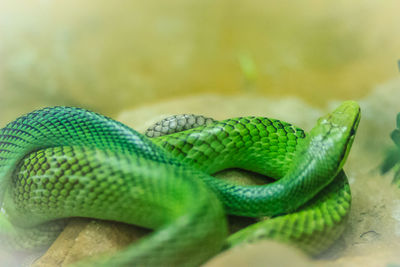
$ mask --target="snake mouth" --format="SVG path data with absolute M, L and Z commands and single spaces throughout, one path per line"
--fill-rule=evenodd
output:
M 355 111 L 351 111 L 354 115 L 353 122 L 350 129 L 347 140 L 346 139 L 344 150 L 343 148 L 342 154 L 340 158 L 339 164 L 339 168 L 340 170 L 343 166 L 347 158 L 352 146 L 357 130 L 361 117 L 361 110 L 357 103 L 355 102 L 354 102 L 357 108 Z
M 361 118 L 361 110 L 359 106 L 358 109 L 356 113 L 356 116 L 350 130 L 349 137 L 348 139 L 350 139 L 354 138 L 355 135 Z
M 357 129 L 358 128 L 361 117 L 361 110 L 359 106 L 358 109 L 356 113 L 356 117 L 351 128 L 349 136 L 349 140 L 350 138 L 354 139 Z

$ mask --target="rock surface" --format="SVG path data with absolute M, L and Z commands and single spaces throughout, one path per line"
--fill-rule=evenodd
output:
M 34 267 L 42 267 L 65 266 L 88 256 L 97 255 L 103 253 L 116 251 L 126 246 L 149 232 L 148 230 L 130 225 L 119 223 L 86 219 L 73 219 L 46 253 L 45 255 L 31 265 Z

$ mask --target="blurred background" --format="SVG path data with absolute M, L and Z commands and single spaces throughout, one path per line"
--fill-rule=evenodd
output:
M 298 2 L 288 1 L 180 0 L 158 1 L 94 1 L 2 0 L 0 4 L 0 126 L 22 114 L 43 106 L 70 105 L 88 108 L 114 117 L 122 110 L 183 96 L 211 93 L 226 95 L 259 95 L 265 97 L 296 96 L 316 107 L 322 107 L 329 101 L 364 97 L 373 87 L 399 76 L 397 62 L 400 58 L 400 2 L 396 0 L 340 1 L 323 2 L 312 0 Z
M 197 0 L 101 1 L 0 0 L 0 127 L 24 113 L 46 106 L 63 105 L 83 107 L 111 116 L 143 132 L 150 122 L 175 113 L 190 112 L 223 118 L 242 115 L 260 115 L 280 118 L 309 129 L 313 126 L 317 117 L 331 110 L 341 101 L 347 99 L 359 100 L 362 110 L 362 122 L 346 167 L 353 193 L 352 213 L 343 238 L 328 254 L 328 258 L 337 260 L 332 266 L 386 266 L 390 263 L 400 263 L 400 202 L 397 188 L 390 186 L 391 174 L 384 180 L 377 171 L 384 149 L 391 144 L 389 133 L 394 128 L 395 116 L 400 110 L 400 15 L 400 0 L 319 1 L 309 0 L 298 2 L 286 0 L 277 1 Z M 289 259 L 284 253 L 276 253 L 280 263 L 287 258 L 291 261 L 285 266 L 292 266 L 306 261 L 305 266 L 318 266 L 302 258 Z M 263 256 L 269 249 L 263 249 L 259 255 Z M 76 251 L 83 251 L 78 243 Z

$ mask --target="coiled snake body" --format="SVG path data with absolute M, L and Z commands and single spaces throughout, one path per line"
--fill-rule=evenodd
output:
M 341 235 L 350 207 L 351 197 L 348 183 L 342 168 L 353 141 L 360 117 L 359 107 L 355 102 L 347 101 L 319 121 L 306 138 L 303 130 L 282 121 L 258 117 L 237 118 L 214 122 L 191 129 L 149 139 L 124 125 L 101 115 L 78 108 L 61 107 L 47 108 L 30 113 L 12 122 L 0 131 L 0 202 L 2 209 L 0 220 L 0 246 L 21 249 L 42 249 L 49 246 L 63 228 L 67 217 L 86 217 L 118 221 L 155 229 L 149 236 L 113 255 L 106 255 L 82 261 L 77 264 L 101 266 L 149 265 L 154 266 L 197 266 L 220 251 L 223 246 L 228 247 L 265 238 L 270 238 L 291 243 L 312 254 L 316 254 L 325 249 Z M 232 167 L 242 168 L 270 176 L 278 181 L 260 186 L 239 186 L 210 176 L 213 172 Z M 273 216 L 268 220 L 259 222 L 232 235 L 227 239 L 226 213 L 250 217 Z

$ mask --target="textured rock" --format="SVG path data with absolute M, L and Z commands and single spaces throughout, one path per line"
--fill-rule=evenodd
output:
M 46 254 L 34 263 L 33 266 L 38 267 L 42 267 L 65 266 L 86 257 L 100 254 L 106 252 L 112 252 L 122 248 L 141 237 L 149 231 L 135 226 L 118 223 L 85 219 L 73 219 L 46 253 Z
M 290 267 L 294 266 L 299 267 L 309 267 L 318 266 L 317 264 L 308 258 L 301 252 L 286 245 L 271 241 L 263 241 L 251 244 L 238 248 L 234 248 L 228 251 L 222 253 L 203 265 L 203 267 L 238 266 L 247 266 L 256 267 L 271 266 Z

